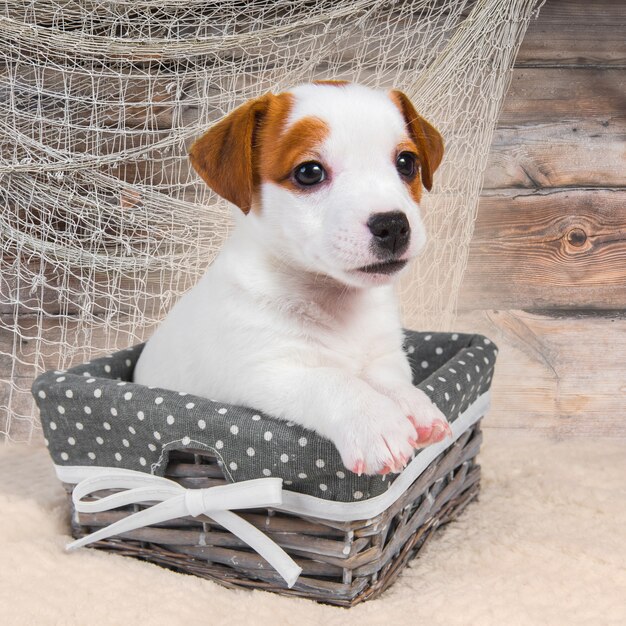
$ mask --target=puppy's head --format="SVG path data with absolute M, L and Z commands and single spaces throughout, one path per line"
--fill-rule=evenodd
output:
M 245 103 L 216 124 L 192 146 L 190 156 L 194 168 L 214 191 L 240 208 L 254 224 L 258 236 L 284 260 L 309 271 L 326 274 L 348 285 L 363 287 L 388 283 L 424 245 L 426 237 L 419 209 L 423 188 L 431 190 L 433 175 L 443 157 L 443 141 L 437 130 L 418 114 L 406 96 L 400 91 L 380 92 L 356 84 L 323 82 L 298 86 L 289 92 L 266 95 Z

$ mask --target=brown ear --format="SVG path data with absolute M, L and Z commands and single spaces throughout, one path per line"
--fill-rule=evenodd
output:
M 443 157 L 444 151 L 443 139 L 439 132 L 427 121 L 419 115 L 406 95 L 398 90 L 392 90 L 391 95 L 404 116 L 411 137 L 416 144 L 420 153 L 421 167 L 421 179 L 426 189 L 430 192 L 433 182 L 433 174 L 439 166 Z
M 254 192 L 259 184 L 255 145 L 256 131 L 266 113 L 273 95 L 267 95 L 251 100 L 240 106 L 215 124 L 191 146 L 189 157 L 194 168 L 212 190 L 230 202 L 236 205 L 246 214 L 250 211 Z

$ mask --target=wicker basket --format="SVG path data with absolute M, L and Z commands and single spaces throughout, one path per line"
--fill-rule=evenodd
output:
M 150 561 L 175 570 L 213 580 L 227 587 L 250 587 L 287 595 L 293 595 L 342 606 L 351 606 L 379 595 L 392 584 L 408 561 L 413 558 L 440 526 L 454 519 L 479 494 L 480 468 L 475 461 L 482 439 L 479 421 L 461 436 L 452 446 L 440 454 L 393 505 L 373 519 L 345 522 L 308 518 L 267 509 L 245 511 L 242 516 L 269 536 L 294 558 L 303 571 L 296 584 L 290 589 L 265 561 L 234 536 L 205 516 L 181 518 L 161 525 L 142 528 L 112 539 L 95 542 L 94 547 Z M 226 482 L 215 458 L 202 451 L 172 453 L 165 475 L 186 487 L 199 488 L 215 486 Z M 120 510 L 93 514 L 75 513 L 72 517 L 72 533 L 79 538 L 137 511 L 137 505 Z M 74 486 L 66 484 L 70 494 Z
M 454 519 L 478 493 L 480 469 L 475 460 L 481 444 L 480 420 L 489 407 L 489 389 L 498 348 L 481 335 L 408 333 L 406 347 L 415 382 L 449 415 L 455 442 L 443 441 L 419 452 L 400 475 L 367 477 L 353 474 L 344 468 L 333 443 L 294 424 L 259 414 L 253 410 L 132 383 L 132 370 L 141 350 L 140 346 L 63 371 L 49 372 L 37 378 L 32 388 L 40 408 L 45 437 L 58 475 L 73 496 L 72 533 L 78 539 L 100 532 L 80 543 L 157 563 L 178 571 L 197 575 L 230 587 L 256 588 L 348 607 L 383 593 L 438 527 Z M 156 501 L 171 507 L 170 490 L 185 508 L 167 517 L 153 517 Z M 223 491 L 243 488 L 253 496 L 232 507 L 221 500 Z M 250 532 L 237 532 L 219 512 L 234 508 Z M 186 500 L 213 496 L 213 505 L 194 509 Z M 278 500 L 259 497 L 269 482 L 281 492 Z M 288 563 L 293 575 L 286 575 L 275 559 L 277 550 Z M 258 547 L 264 542 L 272 543 L 271 555 Z M 248 541 L 253 533 L 261 542 Z M 280 574 L 260 553 L 272 561 Z

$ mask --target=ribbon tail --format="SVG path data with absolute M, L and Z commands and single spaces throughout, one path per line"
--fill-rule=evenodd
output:
M 71 551 L 92 543 L 141 528 L 183 517 L 203 515 L 209 516 L 252 548 L 272 566 L 291 588 L 297 580 L 302 570 L 281 547 L 254 526 L 228 509 L 232 508 L 244 508 L 280 504 L 282 500 L 281 481 L 275 478 L 258 479 L 239 484 L 226 485 L 202 489 L 183 489 L 175 482 L 160 478 L 134 475 L 129 472 L 88 478 L 75 487 L 73 498 L 77 512 L 98 512 L 129 504 L 156 500 L 158 503 L 126 517 L 68 544 L 66 550 Z M 92 502 L 83 502 L 81 498 L 99 490 L 128 487 L 127 491 L 113 494 Z
M 229 511 L 207 511 L 206 514 L 247 544 L 266 560 L 279 574 L 285 581 L 290 589 L 295 584 L 302 570 L 281 547 L 254 526 L 239 516 Z
M 79 548 L 99 540 L 107 538 L 117 534 L 122 534 L 143 527 L 171 520 L 188 515 L 185 506 L 184 495 L 181 494 L 133 514 L 97 531 L 70 543 L 65 547 L 68 552 Z

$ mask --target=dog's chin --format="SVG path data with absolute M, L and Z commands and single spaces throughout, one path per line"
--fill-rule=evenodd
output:
M 391 284 L 396 280 L 401 272 L 407 265 L 409 261 L 407 258 L 403 260 L 393 260 L 365 265 L 358 268 L 342 270 L 336 278 L 351 286 L 363 288 L 381 286 Z

